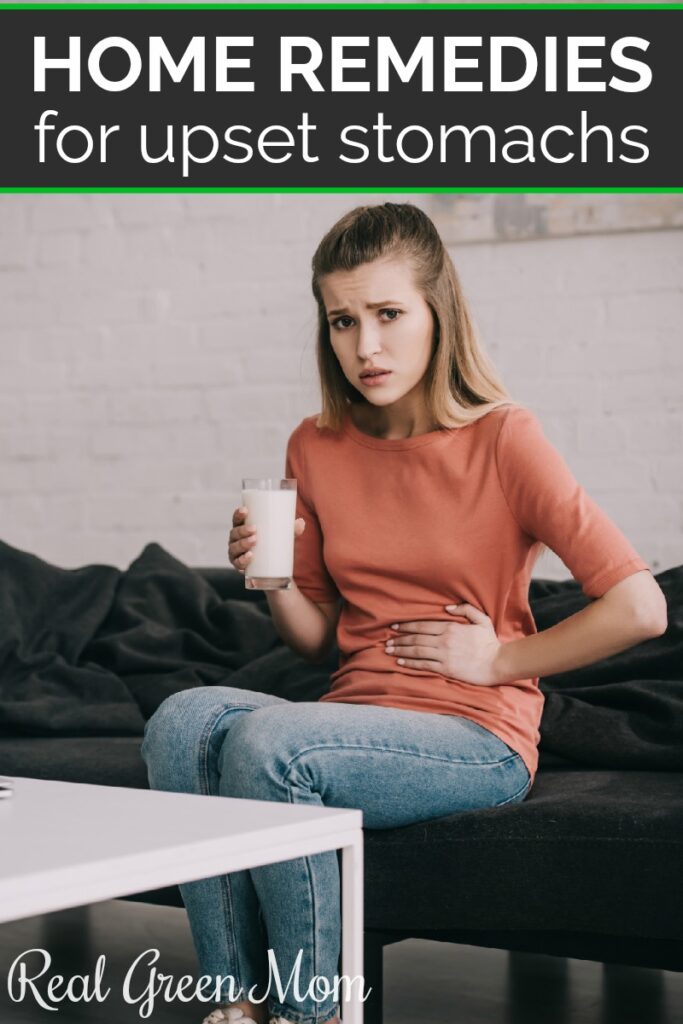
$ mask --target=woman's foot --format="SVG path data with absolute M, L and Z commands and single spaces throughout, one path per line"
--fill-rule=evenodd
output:
M 278 1016 L 271 1016 L 269 1019 L 268 1024 L 292 1024 L 286 1018 Z M 336 1016 L 329 1021 L 325 1024 L 340 1024 L 339 1017 Z
M 263 1005 L 255 1005 L 247 1002 L 216 1007 L 205 1019 L 201 1024 L 291 1024 L 287 1019 L 279 1016 L 272 1016 L 268 1017 Z M 335 1017 L 325 1024 L 340 1024 L 339 1016 Z
M 267 1013 L 263 1006 L 257 1006 L 245 1001 L 245 1002 L 217 1007 L 204 1018 L 201 1024 L 267 1024 Z

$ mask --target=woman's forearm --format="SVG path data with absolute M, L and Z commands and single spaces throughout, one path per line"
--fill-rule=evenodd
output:
M 615 654 L 661 633 L 643 625 L 643 621 L 616 604 L 611 605 L 601 599 L 597 599 L 584 608 L 551 627 L 540 632 L 501 644 L 498 654 L 496 669 L 499 684 L 525 678 L 546 676 L 579 668 Z
M 293 579 L 290 589 L 265 591 L 273 621 L 278 633 L 286 645 L 306 659 L 317 662 L 324 654 L 329 644 L 332 630 L 329 621 L 317 605 L 303 594 Z

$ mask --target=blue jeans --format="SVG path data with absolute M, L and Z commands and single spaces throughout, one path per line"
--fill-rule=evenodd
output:
M 224 686 L 206 686 L 181 691 L 166 698 L 146 723 L 141 752 L 148 769 L 150 788 L 168 791 L 361 809 L 365 828 L 380 829 L 399 827 L 464 811 L 521 802 L 529 791 L 530 776 L 521 756 L 491 732 L 467 718 L 375 706 L 327 702 L 291 702 L 275 696 Z M 315 975 L 327 979 L 331 989 L 338 974 L 340 949 L 340 879 L 337 853 L 329 852 L 179 885 L 202 973 L 221 977 L 220 1002 L 239 1001 L 256 985 L 257 998 L 269 989 L 269 1012 L 300 1024 L 323 1024 L 339 1011 L 331 996 L 318 1002 L 307 991 Z M 292 984 L 281 1001 L 269 975 L 269 947 L 284 989 L 299 957 L 300 1001 L 294 998 Z M 229 993 L 228 977 L 242 994 Z

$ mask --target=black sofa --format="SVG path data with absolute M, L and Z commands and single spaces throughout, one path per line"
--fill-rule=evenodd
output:
M 412 936 L 472 945 L 680 971 L 683 967 L 683 566 L 657 575 L 670 607 L 668 633 L 590 667 L 541 680 L 546 697 L 538 775 L 524 803 L 469 812 L 403 828 L 365 832 L 366 980 L 374 991 L 366 1007 L 367 1024 L 381 1020 L 381 970 L 383 946 Z M 337 650 L 320 666 L 304 662 L 270 633 L 261 646 L 251 639 L 271 621 L 263 594 L 245 590 L 243 577 L 231 568 L 188 569 L 154 543 L 124 572 L 103 565 L 63 571 L 0 542 L 0 774 L 146 788 L 146 769 L 139 753 L 142 723 L 168 693 L 191 686 L 222 682 L 289 695 L 294 700 L 317 700 L 337 662 Z M 588 603 L 576 581 L 532 580 L 529 597 L 538 629 L 546 628 Z M 156 687 L 149 686 L 149 647 L 162 619 L 169 662 L 158 669 Z M 215 656 L 215 630 L 234 629 L 220 678 L 205 667 Z M 178 888 L 170 887 L 125 898 L 182 907 Z M 42 700 L 46 671 L 60 686 L 65 698 L 31 716 Z M 36 623 L 59 607 L 47 637 L 36 640 Z M 85 707 L 92 679 L 105 680 L 104 695 Z M 18 608 L 16 580 L 39 596 Z M 116 682 L 124 684 L 136 721 L 113 693 Z M 189 619 L 196 637 L 203 632 L 201 653 L 187 638 Z M 33 701 L 29 668 L 40 665 Z M 188 675 L 182 658 L 203 670 Z M 19 640 L 24 643 L 21 670 L 17 669 Z M 74 622 L 80 622 L 80 642 L 74 645 Z M 147 607 L 157 627 L 146 630 Z M 193 587 L 196 606 L 183 605 Z

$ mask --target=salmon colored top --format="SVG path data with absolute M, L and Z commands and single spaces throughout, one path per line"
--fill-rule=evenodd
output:
M 442 429 L 401 439 L 380 439 L 358 430 L 348 412 L 341 432 L 316 427 L 317 414 L 305 418 L 292 432 L 287 447 L 285 476 L 298 480 L 296 516 L 306 519 L 305 532 L 295 540 L 294 578 L 299 589 L 314 602 L 343 601 L 336 634 L 341 661 L 322 700 L 380 705 L 417 711 L 464 716 L 491 731 L 522 756 L 533 780 L 538 766 L 539 727 L 544 699 L 536 677 L 490 686 L 469 683 L 430 671 L 396 665 L 395 656 L 383 651 L 393 623 L 419 620 L 468 621 L 445 611 L 446 604 L 467 602 L 486 612 L 502 643 L 537 632 L 528 599 L 531 572 L 542 542 L 557 553 L 589 598 L 598 598 L 621 579 L 649 567 L 618 528 L 575 479 L 562 456 L 546 438 L 534 413 L 512 402 L 461 428 Z

